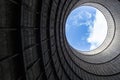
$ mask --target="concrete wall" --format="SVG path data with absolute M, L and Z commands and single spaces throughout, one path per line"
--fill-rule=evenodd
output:
M 120 80 L 120 63 L 119 58 L 120 60 L 119 49 L 119 32 L 120 28 L 119 24 L 120 18 L 120 2 L 117 0 L 0 0 L 0 80 Z M 114 19 L 115 23 L 115 37 L 113 41 L 110 45 L 110 49 L 106 49 L 104 53 L 112 53 L 109 55 L 105 56 L 105 60 L 106 59 L 110 58 L 104 62 L 96 63 L 92 63 L 86 60 L 87 61 L 84 60 L 72 50 L 66 41 L 64 33 L 65 21 L 70 11 L 75 7 L 78 2 L 81 4 L 88 2 L 91 2 L 100 4 L 107 8 L 111 13 Z M 115 53 L 116 55 L 112 59 L 110 55 L 114 55 L 113 53 Z M 94 59 L 97 60 L 97 57 Z

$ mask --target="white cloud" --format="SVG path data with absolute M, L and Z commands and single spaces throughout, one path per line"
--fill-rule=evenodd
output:
M 100 46 L 103 42 L 106 36 L 107 32 L 107 23 L 105 18 L 104 17 L 104 16 L 100 11 L 96 10 L 96 17 L 95 15 L 96 18 L 94 22 L 93 28 L 92 26 L 89 26 L 90 34 L 87 40 L 89 44 L 90 43 L 91 44 L 90 49 L 91 50 L 92 50 Z
M 80 24 L 79 20 L 84 18 L 82 17 L 81 12 L 78 12 L 77 14 L 72 15 L 70 20 L 71 20 L 72 25 L 76 25 L 75 26 Z
M 92 14 L 86 11 L 78 11 L 78 13 L 73 15 L 72 16 L 70 19 L 72 25 L 75 26 L 79 27 L 83 25 L 90 25 L 91 23 L 91 21 L 90 20 L 86 22 L 80 22 L 80 20 L 87 19 L 87 20 L 92 18 Z

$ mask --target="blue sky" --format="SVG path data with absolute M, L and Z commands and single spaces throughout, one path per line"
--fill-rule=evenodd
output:
M 66 37 L 68 41 L 69 44 L 74 48 L 81 51 L 89 51 L 95 49 L 100 46 L 103 42 L 106 36 L 107 32 L 107 24 L 106 20 L 103 15 L 100 11 L 93 7 L 87 6 L 83 6 L 79 7 L 73 10 L 69 15 L 66 21 L 65 29 L 66 33 Z

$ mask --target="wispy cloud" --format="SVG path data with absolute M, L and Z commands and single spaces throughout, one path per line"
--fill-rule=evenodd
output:
M 69 15 L 73 17 L 70 17 L 69 21 L 72 23 L 69 23 L 73 25 L 71 26 L 81 27 L 79 26 L 86 25 L 90 25 L 92 21 L 90 21 L 92 17 L 92 14 L 90 12 L 86 11 L 75 11 L 78 13 Z M 86 21 L 84 21 L 84 20 L 88 20 Z M 82 23 L 82 19 L 83 21 Z
M 100 11 L 96 10 L 96 16 L 95 17 L 97 18 L 95 18 L 93 26 L 89 26 L 90 34 L 87 40 L 89 44 L 90 43 L 91 44 L 90 49 L 91 50 L 95 49 L 95 48 L 100 46 L 103 42 L 106 36 L 107 32 L 107 23 L 105 18 L 104 17 L 104 16 Z

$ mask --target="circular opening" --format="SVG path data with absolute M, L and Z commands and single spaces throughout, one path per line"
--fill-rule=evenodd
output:
M 96 49 L 101 46 L 105 39 L 107 35 L 108 25 L 107 27 L 107 22 L 105 18 L 105 17 L 101 11 L 94 7 L 90 6 L 82 6 L 78 7 L 72 10 L 70 14 L 68 15 L 65 26 L 65 32 L 67 40 L 70 46 L 74 49 L 81 52 L 85 52 L 88 51 L 88 52 Z
M 63 25 L 66 25 L 62 27 L 64 27 L 63 30 L 64 31 L 63 34 L 67 50 L 71 49 L 72 53 L 76 56 L 80 58 L 82 60 L 92 63 L 100 63 L 108 61 L 116 56 L 118 54 L 114 54 L 114 50 L 115 52 L 116 50 L 110 48 L 112 47 L 114 42 L 116 29 L 116 25 L 114 17 L 110 9 L 105 5 L 94 2 L 93 3 L 89 2 L 86 2 L 82 1 L 84 2 L 79 1 L 78 3 L 74 5 L 71 11 L 66 18 L 65 24 Z M 69 15 L 76 9 L 80 7 L 86 7 L 84 6 L 92 7 L 96 9 L 96 8 L 102 12 L 102 13 L 105 17 L 107 24 L 107 35 L 105 36 L 105 40 L 103 42 L 98 48 L 91 50 L 87 51 L 89 50 L 85 51 L 84 49 L 84 51 L 74 48 L 70 43 L 70 41 L 68 41 L 67 33 L 67 29 L 68 31 L 70 27 L 68 24 L 66 24 L 68 20 Z M 66 28 L 67 26 L 68 28 L 68 29 Z M 75 39 L 76 38 L 72 39 L 75 40 Z M 69 36 L 71 36 L 70 34 Z M 99 20 L 100 22 L 100 19 Z M 111 51 L 113 52 L 110 52 Z

